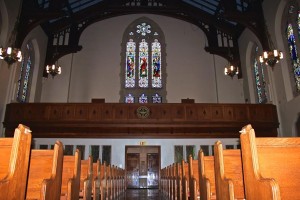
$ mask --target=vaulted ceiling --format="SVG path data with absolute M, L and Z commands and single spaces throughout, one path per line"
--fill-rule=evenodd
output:
M 242 32 L 247 26 L 259 39 L 264 49 L 269 49 L 265 33 L 265 26 L 262 8 L 262 0 L 27 0 L 23 0 L 21 16 L 19 22 L 17 41 L 20 46 L 27 34 L 36 26 L 40 25 L 48 36 L 48 43 L 46 60 L 45 64 L 49 64 L 61 57 L 67 54 L 74 53 L 81 50 L 79 43 L 80 36 L 86 27 L 98 21 L 117 16 L 139 13 L 148 13 L 168 16 L 180 19 L 191 23 L 197 26 L 203 30 L 207 37 L 208 43 L 204 50 L 210 53 L 219 55 L 225 58 L 234 64 L 240 67 L 240 58 L 238 48 L 238 39 Z M 232 55 L 229 55 L 229 50 Z

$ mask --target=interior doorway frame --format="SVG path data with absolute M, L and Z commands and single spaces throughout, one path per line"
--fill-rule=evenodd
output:
M 127 157 L 128 159 L 127 155 L 128 154 L 127 152 L 129 148 L 157 148 L 158 154 L 158 188 L 160 188 L 160 181 L 159 181 L 161 177 L 159 176 L 161 176 L 160 172 L 161 166 L 161 145 L 125 145 L 125 177 L 126 189 L 127 187 L 127 171 L 128 173 L 127 166 Z M 148 166 L 148 163 L 145 164 Z M 140 163 L 139 164 L 140 166 Z

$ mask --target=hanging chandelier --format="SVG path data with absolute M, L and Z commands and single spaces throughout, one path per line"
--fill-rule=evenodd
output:
M 61 66 L 57 64 L 47 65 L 46 67 L 46 71 L 48 75 L 49 73 L 52 77 L 53 78 L 57 75 L 61 74 Z
M 270 66 L 273 68 L 275 64 L 279 62 L 279 60 L 283 59 L 283 54 L 282 52 L 275 49 L 272 51 L 264 51 L 262 56 L 259 57 L 260 62 Z
M 5 48 L 1 47 L 0 50 L 0 59 L 2 59 L 7 62 L 8 66 L 9 66 L 16 62 L 21 62 L 22 60 L 22 54 L 20 48 L 16 48 L 17 40 L 18 29 L 20 16 L 21 11 L 22 7 L 22 1 L 21 1 L 18 14 L 17 19 L 15 23 L 14 27 L 8 41 L 8 47 Z
M 224 69 L 224 74 L 229 76 L 233 79 L 234 76 L 239 74 L 239 70 L 238 67 L 236 67 L 232 65 L 229 63 L 228 66 L 227 65 Z
M 268 49 L 262 52 L 264 53 L 259 57 L 259 59 L 260 63 L 264 63 L 269 66 L 273 69 L 276 63 L 278 63 L 282 58 L 283 60 L 283 55 L 282 51 L 279 50 L 275 48 L 268 30 L 266 23 L 265 24 L 265 35 L 268 47 L 264 47 Z
M 2 59 L 8 63 L 8 65 L 10 65 L 16 62 L 20 62 L 22 61 L 22 57 L 21 50 L 17 48 L 9 47 L 5 48 L 0 48 L 0 59 Z

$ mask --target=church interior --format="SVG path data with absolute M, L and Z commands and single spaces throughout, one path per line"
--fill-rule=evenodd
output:
M 0 0 L 0 164 L 0 192 L 7 195 L 4 199 L 50 199 L 241 199 L 298 199 L 300 194 L 296 189 L 300 184 L 297 179 L 292 184 L 286 183 L 286 174 L 294 176 L 300 163 L 300 124 L 300 59 L 297 51 L 300 47 L 300 0 Z M 38 181 L 36 177 L 46 173 L 46 168 L 49 173 Z M 286 162 L 294 164 L 284 171 Z M 70 170 L 74 174 L 65 174 Z

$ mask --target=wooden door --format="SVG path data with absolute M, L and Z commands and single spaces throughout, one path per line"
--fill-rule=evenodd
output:
M 139 157 L 140 157 L 139 153 L 128 153 L 126 156 L 126 178 L 127 188 L 139 188 Z
M 159 163 L 159 154 L 157 153 L 148 153 L 147 156 L 148 171 L 147 174 L 147 188 L 158 188 L 159 176 L 159 168 L 160 170 Z
M 126 153 L 126 159 L 125 163 L 126 169 L 126 178 L 127 188 L 158 188 L 159 184 L 160 158 L 160 146 L 127 146 L 125 151 Z

